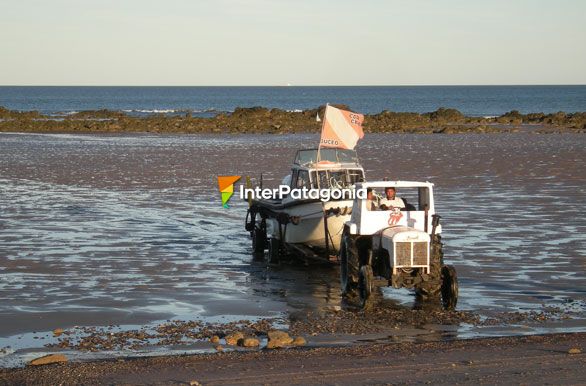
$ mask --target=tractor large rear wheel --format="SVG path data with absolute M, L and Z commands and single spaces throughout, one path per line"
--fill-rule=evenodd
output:
M 459 291 L 456 271 L 454 267 L 450 265 L 446 265 L 442 267 L 442 281 L 441 292 L 442 304 L 445 309 L 450 311 L 455 309 L 457 304 Z
M 363 308 L 367 306 L 368 303 L 371 298 L 374 291 L 374 277 L 371 265 L 363 265 L 360 269 L 359 275 L 358 286 L 358 291 L 361 305 Z

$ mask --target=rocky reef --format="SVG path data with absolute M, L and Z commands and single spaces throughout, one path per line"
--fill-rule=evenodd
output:
M 48 116 L 35 111 L 19 112 L 0 107 L 0 131 L 9 132 L 111 133 L 118 132 L 191 133 L 256 133 L 281 134 L 319 131 L 320 123 L 316 121 L 316 115 L 323 117 L 325 105 L 318 108 L 297 112 L 259 107 L 237 108 L 231 113 L 220 113 L 212 117 L 194 117 L 188 112 L 181 116 L 174 115 L 156 114 L 145 116 L 134 116 L 118 111 L 100 110 L 79 112 L 74 114 L 59 116 Z M 364 132 L 415 133 L 483 133 L 525 131 L 540 133 L 574 132 L 586 133 L 586 112 L 571 113 L 559 112 L 552 114 L 537 113 L 523 114 L 514 110 L 497 117 L 476 117 L 466 116 L 454 109 L 442 108 L 435 111 L 421 114 L 417 113 L 384 111 L 380 113 L 365 116 Z M 350 110 L 349 106 L 337 105 L 338 107 Z

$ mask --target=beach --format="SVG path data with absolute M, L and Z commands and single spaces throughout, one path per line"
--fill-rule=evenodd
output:
M 256 183 L 262 171 L 265 186 L 277 185 L 288 170 L 297 148 L 316 144 L 317 134 L 259 135 L 63 134 L 0 133 L 2 280 L 3 301 L 0 307 L 0 365 L 16 368 L 39 356 L 59 352 L 74 362 L 140 356 L 217 352 L 209 339 L 217 334 L 226 353 L 238 347 L 224 344 L 224 336 L 239 331 L 258 338 L 264 348 L 269 330 L 280 329 L 305 338 L 309 347 L 320 347 L 335 342 L 348 346 L 366 339 L 375 342 L 412 342 L 586 331 L 584 279 L 579 268 L 586 253 L 579 202 L 584 195 L 585 137 L 580 134 L 542 135 L 520 132 L 496 134 L 456 134 L 452 135 L 370 134 L 357 147 L 368 179 L 389 178 L 433 181 L 436 185 L 436 204 L 442 219 L 447 262 L 457 267 L 461 287 L 457 312 L 419 309 L 411 292 L 387 288 L 377 293 L 379 312 L 361 311 L 341 298 L 337 266 L 306 267 L 292 262 L 274 268 L 252 257 L 249 234 L 243 230 L 247 204 L 234 198 L 229 209 L 222 208 L 216 182 L 217 175 L 250 175 Z
M 583 368 L 586 363 L 584 354 L 576 348 L 586 346 L 586 336 L 582 334 L 559 334 L 527 337 L 494 338 L 445 342 L 381 344 L 278 351 L 244 352 L 174 357 L 138 358 L 92 363 L 80 363 L 11 370 L 0 370 L 0 384 L 125 384 L 179 385 L 296 384 L 302 385 L 317 384 L 436 384 L 440 385 L 467 384 L 580 384 L 584 382 Z

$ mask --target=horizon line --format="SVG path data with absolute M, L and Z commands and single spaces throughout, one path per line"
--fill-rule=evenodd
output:
M 219 87 L 284 87 L 282 88 L 295 87 L 514 87 L 557 86 L 586 86 L 586 83 L 545 83 L 541 84 L 537 83 L 531 84 L 525 84 L 396 84 L 392 85 L 370 84 L 331 84 L 313 85 L 301 84 L 297 85 L 289 84 L 285 85 L 275 84 L 245 85 L 175 85 L 171 84 L 135 85 L 113 84 L 106 84 L 102 85 L 96 84 L 2 84 L 0 87 Z

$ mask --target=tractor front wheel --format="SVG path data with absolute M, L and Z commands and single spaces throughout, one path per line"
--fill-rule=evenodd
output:
M 441 272 L 442 279 L 441 292 L 442 302 L 444 309 L 449 310 L 454 310 L 456 307 L 458 299 L 458 292 L 459 292 L 457 276 L 456 271 L 454 267 L 450 265 L 446 265 L 442 267 L 442 274 Z

